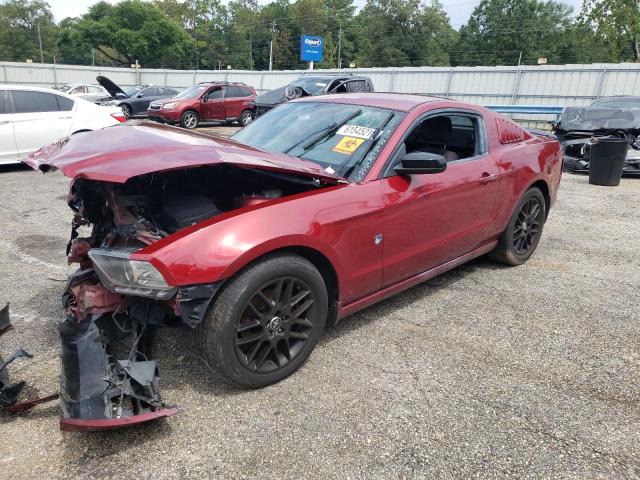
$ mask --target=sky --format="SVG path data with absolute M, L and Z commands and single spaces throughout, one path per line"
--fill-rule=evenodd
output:
M 67 17 L 72 17 L 79 16 L 87 12 L 89 6 L 97 2 L 97 0 L 47 0 L 51 7 L 56 20 L 59 21 Z M 481 0 L 441 0 L 454 28 L 458 30 L 460 26 L 466 23 L 474 8 Z M 576 14 L 581 6 L 581 0 L 561 0 L 565 3 L 573 7 Z M 365 0 L 356 0 L 356 4 L 364 6 Z M 258 0 L 262 4 L 268 3 L 268 0 Z M 117 0 L 107 0 L 111 3 L 117 3 Z

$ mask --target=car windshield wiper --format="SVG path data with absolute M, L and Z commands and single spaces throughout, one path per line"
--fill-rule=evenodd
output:
M 303 142 L 312 138 L 309 142 L 302 146 L 303 152 L 305 152 L 310 149 L 323 139 L 329 136 L 349 121 L 363 112 L 360 108 L 339 122 L 333 123 L 308 137 L 304 138 L 286 150 L 281 153 L 287 154 L 299 146 Z

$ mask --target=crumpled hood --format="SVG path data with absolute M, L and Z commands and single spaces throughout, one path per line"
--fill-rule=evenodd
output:
M 568 107 L 563 110 L 560 120 L 559 129 L 565 131 L 581 130 L 584 131 L 592 131 L 606 129 L 636 129 L 640 128 L 640 108 L 629 108 L 607 107 L 592 106 L 590 107 Z
M 44 172 L 59 169 L 68 177 L 122 183 L 134 177 L 155 172 L 220 164 L 229 164 L 245 168 L 252 168 L 292 174 L 322 180 L 327 183 L 335 184 L 341 181 L 340 177 L 330 174 L 314 163 L 279 153 L 266 152 L 234 141 L 146 121 L 139 121 L 66 137 L 35 152 L 23 161 L 34 169 Z

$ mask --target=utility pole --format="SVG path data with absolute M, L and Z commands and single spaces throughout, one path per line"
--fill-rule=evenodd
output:
M 518 62 L 518 66 L 520 66 L 522 57 L 522 51 L 521 49 L 519 56 Z
M 271 37 L 270 47 L 269 64 L 269 71 L 272 71 L 273 63 L 273 42 L 276 24 L 275 19 L 272 24 Z
M 249 35 L 250 51 L 250 70 L 253 70 L 253 64 L 252 45 L 252 33 L 253 32 L 249 31 Z
M 37 23 L 37 30 L 39 43 L 40 53 L 41 63 L 44 63 L 43 49 L 42 42 L 40 27 L 39 23 L 38 25 Z
M 92 66 L 96 67 L 95 66 L 95 48 L 92 48 Z
M 342 62 L 341 53 L 341 47 L 342 33 L 342 29 L 341 24 L 339 28 L 338 48 L 338 69 L 341 69 Z

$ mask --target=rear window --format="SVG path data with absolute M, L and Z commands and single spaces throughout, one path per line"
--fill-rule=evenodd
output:
M 13 95 L 16 113 L 49 112 L 53 112 L 58 111 L 58 107 L 57 96 L 49 93 L 32 91 L 26 91 L 14 90 L 12 93 Z

